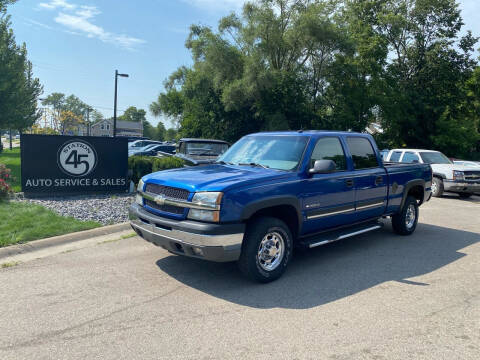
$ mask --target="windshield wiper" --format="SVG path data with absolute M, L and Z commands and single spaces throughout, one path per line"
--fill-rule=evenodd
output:
M 250 163 L 240 163 L 237 165 L 244 166 L 251 166 L 260 167 L 265 169 L 269 168 L 269 166 L 257 163 L 252 162 Z
M 234 165 L 234 164 L 230 162 L 221 161 L 217 161 L 214 163 L 224 165 Z

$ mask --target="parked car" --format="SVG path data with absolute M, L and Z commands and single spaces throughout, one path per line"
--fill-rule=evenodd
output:
M 132 143 L 136 141 L 143 140 L 150 140 L 149 138 L 143 137 L 127 137 L 128 144 Z
M 153 144 L 148 144 L 143 147 L 139 148 L 133 148 L 128 150 L 128 155 L 130 156 L 135 155 L 142 152 L 148 151 L 149 149 L 159 145 L 162 145 L 160 144 L 155 143 Z
M 131 150 L 138 150 L 147 146 L 147 145 L 158 144 L 162 144 L 162 142 L 161 141 L 149 140 L 137 140 L 128 144 L 128 149 Z
M 131 225 L 139 236 L 175 254 L 219 262 L 238 261 L 241 271 L 252 279 L 261 282 L 268 282 L 280 278 L 290 261 L 293 247 L 312 248 L 381 228 L 384 224 L 378 220 L 385 216 L 391 216 L 394 232 L 403 235 L 412 235 L 417 225 L 420 205 L 430 199 L 432 175 L 430 166 L 426 164 L 394 164 L 384 165 L 373 138 L 369 135 L 346 132 L 302 131 L 251 134 L 240 139 L 213 164 L 163 171 L 144 176 L 139 183 L 136 200 L 129 210 Z
M 205 139 L 199 139 L 185 138 L 178 141 L 176 152 L 176 156 L 181 158 L 186 161 L 190 165 L 203 165 L 212 163 L 229 148 L 229 144 L 226 142 L 221 140 Z
M 441 197 L 444 192 L 458 193 L 461 198 L 468 198 L 476 192 L 480 192 L 480 169 L 475 166 L 454 164 L 443 154 L 437 151 L 416 149 L 392 149 L 387 156 L 387 161 L 394 162 L 415 163 L 428 164 L 432 167 L 433 173 L 432 193 L 434 197 Z
M 156 156 L 160 152 L 164 154 L 173 155 L 175 151 L 175 146 L 171 145 L 159 144 L 151 144 L 153 145 L 149 145 L 142 150 L 137 151 L 132 154 L 132 155 L 139 156 Z

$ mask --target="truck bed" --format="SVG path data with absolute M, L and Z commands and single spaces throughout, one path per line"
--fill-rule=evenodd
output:
M 384 167 L 389 177 L 388 198 L 387 215 L 397 213 L 401 205 L 405 185 L 414 180 L 423 179 L 431 179 L 431 168 L 429 164 L 409 163 L 384 162 Z M 425 187 L 430 188 L 432 183 L 426 181 Z

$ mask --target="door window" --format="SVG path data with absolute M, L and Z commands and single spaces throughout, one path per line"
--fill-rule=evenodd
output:
M 348 137 L 347 141 L 353 161 L 355 170 L 370 168 L 374 168 L 379 167 L 377 157 L 369 140 L 365 138 L 359 137 Z
M 389 161 L 394 162 L 399 162 L 402 152 L 400 151 L 394 151 L 391 156 Z
M 419 158 L 415 153 L 409 152 L 405 152 L 405 153 L 402 159 L 402 162 L 407 163 L 419 162 Z
M 318 140 L 311 157 L 311 162 L 310 167 L 313 168 L 315 161 L 320 160 L 331 160 L 335 162 L 337 171 L 341 171 L 346 170 L 346 160 L 344 152 L 341 144 L 339 139 L 335 137 L 325 137 Z

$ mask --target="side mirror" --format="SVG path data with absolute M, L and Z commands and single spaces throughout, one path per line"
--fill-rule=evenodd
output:
M 309 170 L 310 175 L 311 174 L 322 174 L 331 173 L 336 171 L 336 165 L 334 161 L 330 160 L 316 160 L 314 164 L 314 167 Z

